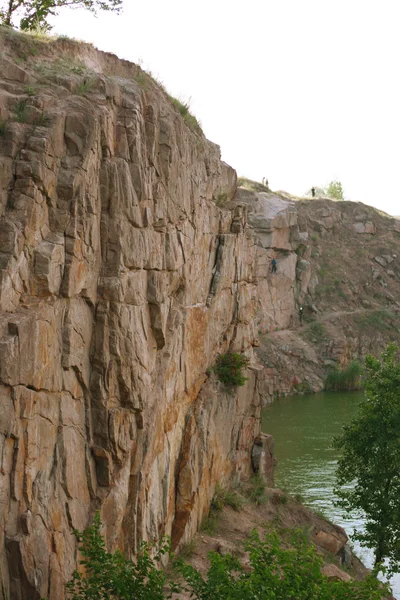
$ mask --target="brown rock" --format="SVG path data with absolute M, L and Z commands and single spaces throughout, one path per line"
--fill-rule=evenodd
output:
M 315 543 L 332 554 L 335 555 L 343 548 L 347 541 L 347 537 L 344 531 L 339 535 L 339 529 L 337 535 L 320 530 L 316 534 L 314 537 Z
M 333 564 L 332 563 L 324 565 L 321 571 L 324 576 L 328 578 L 328 580 L 340 580 L 346 582 L 350 581 L 352 579 L 350 575 Z

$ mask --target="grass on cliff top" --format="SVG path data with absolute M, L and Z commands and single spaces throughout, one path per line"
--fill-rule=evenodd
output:
M 258 192 L 270 192 L 269 188 L 261 183 L 248 179 L 244 177 L 239 177 L 237 181 L 237 186 L 243 188 L 253 191 Z
M 192 113 L 190 109 L 190 101 L 184 101 L 173 96 L 168 92 L 163 82 L 150 71 L 141 68 L 141 69 L 134 78 L 135 80 L 141 88 L 145 89 L 149 86 L 149 82 L 161 89 L 167 97 L 172 106 L 178 111 L 183 118 L 185 122 L 191 130 L 201 135 L 204 135 L 201 124 L 198 120 Z
M 8 26 L 0 25 L 0 35 L 7 39 L 9 45 L 13 51 L 16 62 L 28 61 L 31 57 L 40 56 L 40 43 L 50 43 L 65 40 L 71 43 L 88 45 L 92 44 L 64 36 L 53 35 L 48 31 L 44 30 L 39 27 L 31 31 L 23 32 L 17 31 Z M 190 110 L 190 101 L 184 101 L 169 94 L 164 84 L 149 71 L 141 69 L 134 78 L 141 88 L 146 88 L 150 82 L 160 88 L 165 94 L 171 104 L 180 114 L 190 129 L 200 135 L 204 136 L 201 124 Z M 57 76 L 62 76 L 71 73 L 78 75 L 88 75 L 92 72 L 83 62 L 69 58 L 65 55 L 54 61 L 44 61 L 35 65 L 35 69 L 42 79 L 57 80 Z M 91 90 L 84 87 L 89 84 L 83 82 L 76 86 L 75 93 L 82 95 Z

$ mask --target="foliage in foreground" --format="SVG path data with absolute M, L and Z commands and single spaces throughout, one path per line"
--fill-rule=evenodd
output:
M 334 445 L 342 454 L 338 462 L 336 494 L 339 498 L 339 504 L 347 511 L 355 510 L 364 514 L 366 518 L 365 531 L 356 531 L 356 538 L 368 547 L 374 548 L 376 565 L 387 557 L 391 571 L 398 571 L 400 563 L 400 513 L 399 509 L 400 487 L 400 363 L 396 360 L 397 348 L 394 344 L 389 344 L 383 353 L 381 361 L 370 355 L 366 356 L 365 400 L 360 404 L 358 416 L 352 420 L 350 424 L 343 427 L 343 434 L 334 440 Z
M 361 387 L 361 383 L 362 365 L 357 361 L 352 361 L 345 369 L 341 370 L 336 369 L 329 372 L 325 382 L 325 389 L 335 391 L 347 391 L 356 390 Z
M 227 353 L 218 355 L 215 365 L 213 369 L 220 381 L 229 387 L 243 386 L 248 379 L 242 374 L 242 369 L 248 366 L 249 360 L 246 356 L 236 353 Z
M 0 11 L 0 23 L 11 27 L 13 18 L 17 12 L 20 17 L 20 28 L 23 30 L 31 30 L 38 27 L 49 30 L 50 28 L 48 21 L 49 16 L 57 15 L 60 8 L 67 6 L 74 8 L 83 8 L 95 12 L 98 10 L 106 10 L 120 12 L 124 0 L 2 0 Z
M 250 568 L 242 566 L 238 559 L 230 555 L 222 556 L 213 552 L 209 555 L 211 566 L 204 578 L 195 568 L 180 561 L 177 568 L 186 581 L 186 588 L 196 600 L 310 600 L 381 600 L 386 595 L 380 583 L 372 576 L 361 582 L 329 581 L 321 572 L 323 561 L 313 546 L 309 545 L 303 535 L 298 532 L 293 535 L 290 548 L 283 548 L 276 533 L 266 535 L 262 540 L 257 532 L 253 531 L 245 547 L 250 557 Z
M 156 600 L 171 597 L 172 593 L 182 588 L 189 591 L 194 599 L 203 600 L 316 600 L 383 600 L 389 592 L 373 575 L 361 582 L 328 581 L 321 573 L 323 561 L 301 532 L 295 532 L 288 547 L 283 548 L 275 532 L 260 538 L 257 532 L 253 531 L 246 544 L 250 559 L 249 567 L 244 568 L 236 558 L 230 555 L 222 556 L 213 552 L 209 554 L 210 566 L 205 578 L 197 570 L 180 559 L 175 562 L 175 568 L 185 581 L 184 585 L 171 584 L 168 592 L 166 576 L 155 564 L 165 554 L 170 552 L 169 542 L 164 540 L 152 559 L 150 546 L 142 544 L 135 563 L 127 559 L 119 551 L 112 555 L 106 551 L 101 534 L 101 520 L 97 514 L 92 524 L 83 534 L 77 533 L 83 558 L 81 562 L 86 571 L 86 577 L 76 571 L 67 586 L 73 600 Z
M 167 582 L 165 573 L 155 565 L 160 560 L 162 556 L 170 552 L 170 541 L 163 538 L 153 554 L 154 548 L 145 543 L 142 544 L 134 562 L 129 560 L 118 550 L 113 554 L 106 552 L 105 543 L 101 534 L 101 523 L 99 514 L 96 514 L 91 526 L 82 533 L 75 532 L 80 543 L 80 550 L 83 557 L 80 563 L 85 569 L 85 575 L 75 570 L 72 580 L 66 586 L 72 600 L 136 600 L 159 600 L 170 597 L 176 586 L 172 586 L 169 592 L 163 592 Z

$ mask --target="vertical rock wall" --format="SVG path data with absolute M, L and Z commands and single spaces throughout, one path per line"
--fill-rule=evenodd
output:
M 87 527 L 95 510 L 100 510 L 109 547 L 134 552 L 140 540 L 171 534 L 176 545 L 190 538 L 208 507 L 215 485 L 249 469 L 252 442 L 260 431 L 256 368 L 250 369 L 250 379 L 237 395 L 227 395 L 206 373 L 217 353 L 229 350 L 252 353 L 256 304 L 255 241 L 242 210 L 220 210 L 213 201 L 222 195 L 231 199 L 236 189 L 236 173 L 220 160 L 219 148 L 190 130 L 162 91 L 149 82 L 140 88 L 140 69 L 90 48 L 62 43 L 40 47 L 45 56 L 46 78 L 31 58 L 22 68 L 13 61 L 15 47 L 1 37 L 2 61 L 0 99 L 0 117 L 7 124 L 0 138 L 0 534 L 1 570 L 5 589 L 12 600 L 63 599 L 63 585 L 76 565 L 76 540 L 71 531 Z M 92 68 L 87 94 L 77 71 L 62 72 L 60 58 L 83 61 Z M 23 102 L 24 118 L 18 117 Z M 29 85 L 36 93 L 26 95 Z

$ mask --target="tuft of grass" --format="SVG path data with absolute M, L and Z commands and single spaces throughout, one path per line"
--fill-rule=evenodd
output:
M 32 86 L 28 86 L 30 85 L 26 86 L 25 85 L 24 92 L 27 96 L 31 97 L 35 96 L 37 92 L 36 90 L 37 89 Z
M 186 544 L 184 544 L 181 548 L 179 552 L 179 556 L 182 558 L 187 559 L 191 557 L 194 552 L 196 548 L 196 543 L 194 538 L 192 538 L 191 541 Z
M 266 484 L 264 479 L 261 474 L 256 474 L 251 477 L 248 482 L 244 490 L 245 495 L 253 502 L 258 505 L 264 504 L 267 502 L 268 498 L 265 492 Z
M 6 120 L 2 120 L 1 122 L 0 120 L 0 137 L 6 136 L 5 135 L 8 127 L 8 123 Z
M 219 517 L 214 514 L 210 513 L 210 515 L 206 516 L 203 520 L 201 525 L 200 530 L 201 531 L 210 535 L 214 535 L 216 533 L 218 526 L 219 519 L 217 518 Z
M 218 512 L 222 511 L 225 504 L 225 491 L 217 484 L 214 494 L 213 498 L 212 498 L 210 507 L 212 511 Z
M 225 504 L 233 509 L 238 512 L 243 508 L 244 502 L 243 498 L 236 493 L 236 492 L 228 490 L 225 495 Z
M 26 106 L 27 102 L 26 99 L 19 101 L 14 110 L 16 121 L 22 123 L 27 123 L 29 117 L 28 112 Z
M 325 389 L 332 391 L 348 391 L 360 389 L 361 385 L 362 365 L 357 361 L 353 361 L 343 370 L 334 369 L 330 371 L 327 376 L 325 383 Z
M 39 126 L 46 127 L 49 123 L 49 117 L 45 114 L 47 113 L 42 112 L 40 116 L 35 120 L 34 124 L 35 126 Z
M 285 505 L 288 503 L 289 499 L 287 495 L 285 494 L 279 494 L 276 493 L 272 495 L 270 499 L 271 503 L 275 506 Z
M 235 491 L 223 489 L 217 484 L 211 503 L 211 511 L 218 513 L 222 511 L 225 506 L 229 506 L 235 510 L 239 511 L 243 508 L 244 501 Z
M 94 79 L 87 79 L 85 78 L 75 87 L 74 92 L 77 95 L 83 95 L 90 92 L 94 85 Z
M 190 102 L 185 102 L 168 94 L 168 97 L 172 105 L 176 108 L 183 118 L 189 128 L 198 133 L 203 134 L 200 122 L 197 119 L 190 111 Z
M 61 58 L 54 61 L 45 61 L 36 63 L 34 67 L 40 78 L 45 84 L 50 80 L 58 80 L 63 77 L 72 74 L 84 76 L 90 76 L 92 73 L 83 62 L 66 58 Z
M 142 70 L 141 69 L 134 77 L 134 79 L 139 86 L 144 89 L 146 89 L 148 85 L 149 77 L 149 75 Z
M 237 186 L 240 187 L 254 191 L 259 192 L 268 192 L 269 188 L 261 183 L 254 181 L 244 177 L 239 177 L 237 181 Z

